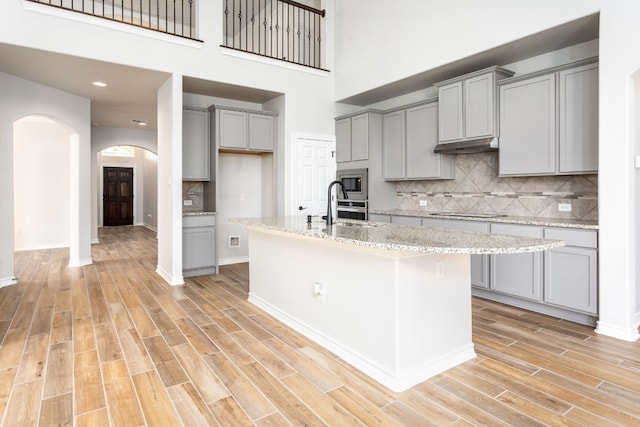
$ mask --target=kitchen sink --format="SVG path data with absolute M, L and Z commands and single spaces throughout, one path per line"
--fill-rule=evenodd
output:
M 490 218 L 503 217 L 507 215 L 492 213 L 470 213 L 448 212 L 435 212 L 428 215 L 432 215 L 442 216 L 461 217 L 484 218 Z

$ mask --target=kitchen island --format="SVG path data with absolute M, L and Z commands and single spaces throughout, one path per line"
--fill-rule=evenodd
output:
M 471 328 L 470 254 L 503 254 L 541 251 L 564 245 L 561 241 L 359 221 L 343 221 L 331 226 L 317 220 L 309 223 L 301 217 L 234 219 L 230 221 L 247 225 L 249 233 L 250 286 L 249 301 L 336 354 L 355 367 L 394 391 L 402 391 L 456 365 L 474 357 Z

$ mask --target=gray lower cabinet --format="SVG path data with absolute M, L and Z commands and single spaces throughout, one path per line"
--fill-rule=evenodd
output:
M 391 220 L 390 222 L 394 224 L 415 225 L 419 226 L 423 224 L 420 217 L 403 216 L 399 216 L 395 215 L 391 216 Z
M 210 148 L 209 125 L 209 114 L 207 110 L 193 107 L 185 107 L 183 110 L 182 157 L 183 161 L 182 172 L 184 181 L 210 181 Z
M 215 215 L 194 215 L 194 216 L 183 216 L 183 276 L 186 277 L 217 273 L 216 234 L 216 219 Z
M 584 230 L 570 230 L 554 228 L 545 228 L 545 238 L 564 240 L 567 245 L 563 247 L 546 251 L 544 256 L 545 266 L 544 299 L 546 303 L 581 311 L 590 314 L 596 315 L 598 311 L 597 296 L 597 232 Z
M 490 229 L 489 224 L 481 222 L 471 221 L 452 220 L 432 218 L 422 218 L 422 226 L 448 228 L 469 231 L 489 233 Z M 489 286 L 489 255 L 482 255 L 479 254 L 470 256 L 471 268 L 471 286 L 487 289 Z
M 537 301 L 542 301 L 543 264 L 541 252 L 519 254 L 497 255 L 491 255 L 491 271 L 490 290 Z M 491 224 L 491 234 L 501 234 L 543 238 L 543 229 L 539 227 L 508 224 Z
M 379 222 L 390 223 L 392 218 L 388 215 L 374 214 L 370 214 L 368 219 L 370 220 L 368 221 Z

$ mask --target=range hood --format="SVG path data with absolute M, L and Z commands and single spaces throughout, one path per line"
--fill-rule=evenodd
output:
M 462 141 L 446 143 L 439 143 L 434 150 L 435 153 L 450 154 L 467 154 L 494 151 L 498 151 L 498 138 L 494 137 L 469 141 Z

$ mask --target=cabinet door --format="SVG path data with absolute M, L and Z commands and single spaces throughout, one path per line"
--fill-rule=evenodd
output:
M 597 314 L 597 250 L 567 246 L 551 250 L 545 251 L 545 267 L 544 302 L 592 314 Z
M 406 178 L 416 179 L 421 178 L 453 178 L 453 157 L 434 153 L 434 149 L 438 143 L 438 118 L 437 103 L 432 103 L 406 109 Z
M 438 118 L 439 140 L 441 142 L 460 140 L 464 138 L 463 127 L 463 83 L 461 82 L 452 83 L 438 88 Z
M 363 160 L 368 160 L 369 136 L 369 113 L 364 113 L 351 118 L 351 161 Z
M 405 178 L 405 110 L 400 110 L 385 114 L 383 117 L 383 178 L 388 180 Z
M 491 281 L 490 288 L 494 291 L 538 301 L 542 300 L 542 257 L 540 252 L 531 253 L 500 255 L 491 255 Z M 491 224 L 491 234 L 503 234 L 533 237 L 542 237 L 542 229 L 538 227 L 498 224 Z
M 587 172 L 597 172 L 598 168 L 598 64 L 591 64 L 559 72 L 559 173 Z
M 489 224 L 487 223 L 472 221 L 439 219 L 435 218 L 422 218 L 422 226 L 457 229 L 459 230 L 480 232 L 489 233 Z M 489 288 L 489 255 L 474 254 L 470 256 L 471 270 L 471 285 L 482 288 Z
M 499 175 L 522 175 L 553 174 L 556 170 L 556 129 L 555 74 L 551 74 L 503 85 L 499 88 L 500 98 L 500 132 Z
M 275 121 L 274 117 L 266 115 L 250 113 L 249 116 L 249 148 L 253 150 L 266 151 L 273 151 L 274 147 L 274 135 Z
M 470 78 L 464 81 L 464 100 L 465 138 L 470 139 L 475 138 L 488 137 L 494 135 L 495 131 L 495 107 L 495 85 L 493 72 L 479 76 Z
M 351 160 L 351 118 L 345 118 L 336 121 L 335 125 L 336 131 L 336 162 L 347 162 Z
M 210 267 L 215 266 L 215 228 L 212 226 L 201 227 L 183 228 L 183 269 L 187 270 L 190 269 Z
M 182 168 L 183 180 L 188 181 L 210 181 L 210 158 L 209 115 L 208 111 L 202 111 L 186 109 L 183 110 L 182 159 Z
M 218 130 L 219 134 L 219 148 L 243 149 L 247 148 L 247 112 L 228 110 L 219 110 Z

